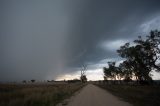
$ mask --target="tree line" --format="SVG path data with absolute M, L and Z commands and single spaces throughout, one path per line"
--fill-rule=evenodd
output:
M 117 51 L 118 55 L 123 58 L 124 58 L 124 61 L 117 66 L 115 61 L 108 62 L 108 68 L 106 67 L 103 68 L 104 74 L 104 80 L 108 80 L 109 79 L 114 80 L 118 79 L 119 80 L 124 80 L 129 81 L 133 79 L 134 79 L 141 83 L 144 82 L 152 82 L 152 76 L 151 71 L 153 71 L 160 72 L 160 64 L 156 62 L 159 60 L 160 60 L 160 31 L 156 30 L 151 30 L 153 31 L 150 31 L 149 35 L 145 36 L 145 38 L 142 38 L 140 35 L 136 40 L 135 39 L 131 45 L 131 43 L 127 43 L 120 47 Z

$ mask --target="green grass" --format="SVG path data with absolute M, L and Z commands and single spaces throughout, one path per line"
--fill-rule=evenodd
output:
M 0 87 L 0 106 L 54 106 L 59 103 L 65 99 L 69 97 L 78 90 L 84 86 L 85 85 L 80 83 L 76 83 L 74 84 L 62 84 L 44 85 L 32 85 L 34 84 L 28 85 L 19 85 L 13 84 L 15 85 L 7 84 L 1 84 Z
M 147 86 L 133 85 L 135 86 L 127 85 L 110 85 L 96 84 L 100 87 L 106 89 L 106 90 L 111 92 L 112 94 L 117 96 L 121 98 L 125 101 L 129 102 L 135 106 L 160 106 L 160 86 Z

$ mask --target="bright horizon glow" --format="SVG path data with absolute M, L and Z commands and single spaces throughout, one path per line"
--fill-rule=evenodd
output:
M 99 80 L 103 80 L 103 70 L 101 69 L 96 69 L 92 70 L 86 70 L 86 76 L 88 81 L 92 80 L 93 81 Z M 56 78 L 56 81 L 65 80 L 71 80 L 76 79 L 80 79 L 80 71 L 77 71 L 79 72 L 68 74 L 62 75 Z
M 86 70 L 86 76 L 88 81 L 93 80 L 91 81 L 102 80 L 104 79 L 103 77 L 104 75 L 102 66 L 103 67 L 107 67 L 106 65 L 107 61 L 113 61 L 116 59 L 113 58 L 109 59 L 104 59 L 99 62 L 96 64 L 91 64 L 86 67 L 93 68 L 91 69 Z M 77 71 L 73 73 L 74 72 L 58 76 L 56 79 L 56 81 L 65 80 L 67 80 L 80 79 L 81 73 L 80 75 L 80 70 L 77 70 Z M 160 80 L 160 73 L 153 71 L 150 73 L 153 75 L 152 78 L 154 80 Z M 123 62 L 123 60 L 120 60 L 116 62 L 116 66 L 120 66 L 118 65 Z M 159 61 L 158 62 L 159 64 Z
M 101 69 L 96 69 L 94 70 L 87 70 L 86 72 L 87 80 L 89 81 L 92 80 L 90 81 L 104 80 L 103 76 L 104 74 L 103 75 L 103 70 Z M 68 74 L 62 75 L 56 78 L 56 81 L 67 80 L 80 79 L 80 71 L 77 71 L 79 72 Z M 153 74 L 152 79 L 155 80 L 160 80 L 160 73 L 154 71 L 150 73 Z

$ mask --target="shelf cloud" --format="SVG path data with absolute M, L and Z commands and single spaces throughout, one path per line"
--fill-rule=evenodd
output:
M 0 58 L 0 81 L 18 81 L 34 79 L 38 80 L 55 79 L 62 75 L 77 72 L 81 67 L 84 64 L 92 63 L 97 64 L 104 59 L 117 58 L 118 56 L 116 52 L 117 48 L 126 41 L 132 41 L 140 35 L 144 36 L 148 32 L 152 29 L 160 29 L 160 0 L 123 0 L 119 1 L 115 0 L 99 0 L 101 1 L 93 0 L 46 0 L 48 1 L 40 0 L 29 0 L 25 1 L 21 0 L 1 0 L 0 3 L 0 51 L 1 49 Z

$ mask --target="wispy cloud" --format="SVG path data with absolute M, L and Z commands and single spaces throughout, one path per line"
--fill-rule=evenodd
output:
M 152 19 L 148 20 L 140 25 L 140 31 L 146 34 L 148 34 L 151 30 L 155 30 L 156 29 L 160 30 L 160 16 L 156 16 Z
M 107 51 L 115 51 L 120 48 L 120 46 L 124 45 L 126 43 L 130 41 L 126 39 L 116 39 L 118 40 L 108 41 L 102 42 L 101 45 L 102 49 L 106 50 Z

